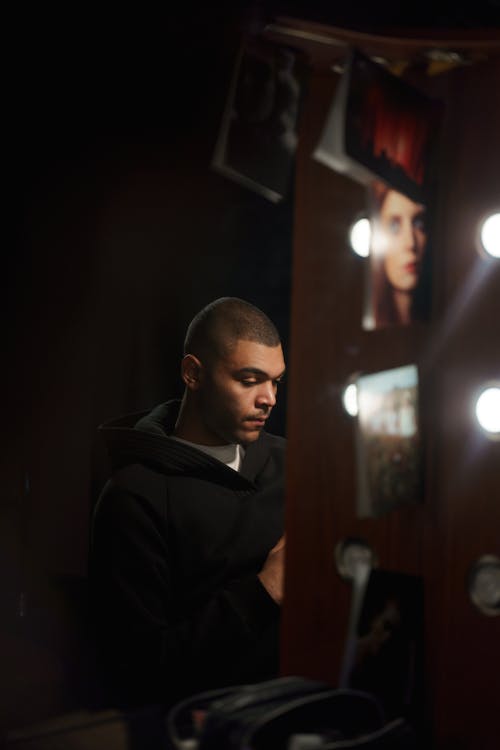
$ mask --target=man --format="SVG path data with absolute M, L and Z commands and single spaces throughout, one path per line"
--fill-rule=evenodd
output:
M 90 572 L 96 633 L 101 655 L 109 675 L 113 699 L 121 704 L 170 703 L 187 694 L 214 687 L 266 679 L 277 674 L 279 613 L 283 594 L 284 557 L 282 488 L 285 440 L 264 431 L 285 367 L 278 331 L 266 315 L 254 306 L 237 298 L 220 298 L 206 307 L 193 319 L 187 331 L 181 373 L 185 388 L 182 401 L 160 404 L 148 414 L 122 418 L 101 427 L 113 464 L 113 475 L 104 488 L 94 514 L 91 544 Z

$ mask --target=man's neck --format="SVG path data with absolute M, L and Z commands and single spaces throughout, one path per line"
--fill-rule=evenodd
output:
M 227 444 L 227 441 L 222 441 L 215 436 L 208 432 L 200 422 L 197 412 L 185 395 L 184 395 L 180 406 L 178 415 L 173 432 L 173 436 L 194 444 L 210 447 L 215 447 Z
M 225 464 L 236 471 L 239 471 L 245 452 L 243 446 L 236 444 L 228 444 L 216 446 L 209 446 L 186 440 L 173 434 L 173 439 L 193 447 Z

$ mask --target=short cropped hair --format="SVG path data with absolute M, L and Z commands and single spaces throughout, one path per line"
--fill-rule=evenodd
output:
M 263 311 L 247 301 L 234 297 L 223 297 L 213 301 L 196 314 L 188 327 L 184 343 L 184 355 L 191 354 L 206 360 L 225 356 L 238 340 L 244 340 L 251 341 L 272 347 L 278 346 L 281 342 L 279 334 L 274 324 Z

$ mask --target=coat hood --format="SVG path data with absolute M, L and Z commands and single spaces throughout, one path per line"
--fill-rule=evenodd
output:
M 269 454 L 269 443 L 277 441 L 281 444 L 284 439 L 263 432 L 257 441 L 247 446 L 240 472 L 236 472 L 214 458 L 199 450 L 176 440 L 171 437 L 175 424 L 180 405 L 180 400 L 173 400 L 159 405 L 148 412 L 133 413 L 104 423 L 98 429 L 105 441 L 113 471 L 134 464 L 141 464 L 165 474 L 215 479 L 219 477 L 237 487 L 251 489 L 255 487 L 254 479 L 261 472 Z

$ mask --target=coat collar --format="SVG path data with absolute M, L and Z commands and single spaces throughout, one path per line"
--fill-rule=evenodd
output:
M 180 400 L 174 400 L 158 405 L 149 412 L 140 412 L 106 422 L 98 428 L 105 440 L 114 470 L 136 463 L 148 466 L 165 474 L 203 478 L 219 481 L 239 489 L 254 489 L 256 479 L 268 458 L 269 448 L 268 444 L 269 436 L 263 431 L 258 440 L 248 445 L 246 449 L 240 472 L 236 472 L 216 459 L 197 449 L 171 438 L 180 405 Z

